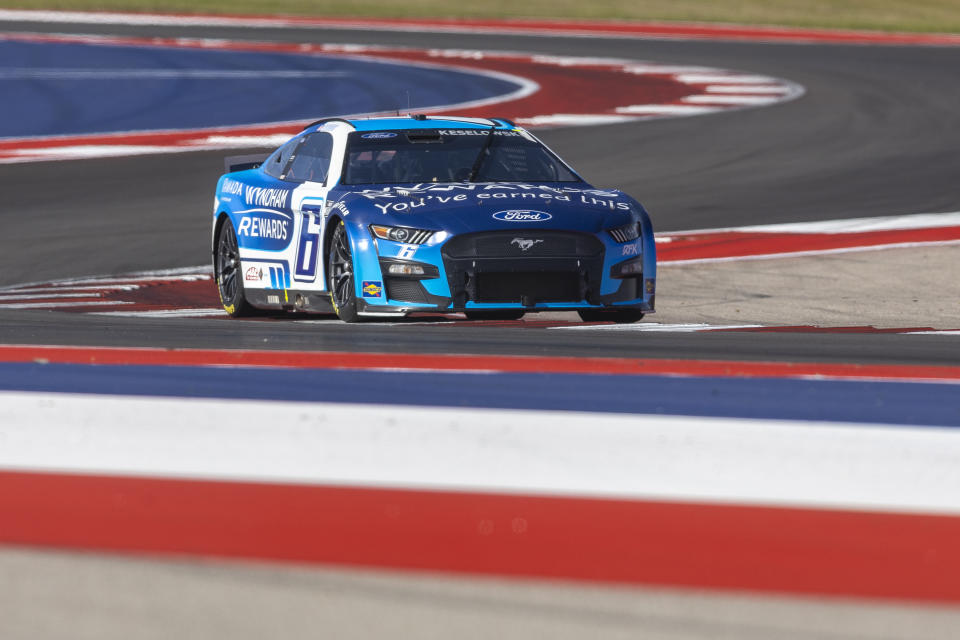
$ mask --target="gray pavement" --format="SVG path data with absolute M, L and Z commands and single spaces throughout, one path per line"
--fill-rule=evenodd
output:
M 184 640 L 288 638 L 330 638 L 513 639 L 548 638 L 560 640 L 585 638 L 667 640 L 941 640 L 960 636 L 960 610 L 936 606 L 788 596 L 703 592 L 699 591 L 359 570 L 301 567 L 206 560 L 188 562 L 172 558 L 154 560 L 97 554 L 9 548 L 0 551 L 0 636 L 7 640 Z
M 658 313 L 650 319 L 666 323 L 750 324 L 775 325 L 812 325 L 826 327 L 871 325 L 880 328 L 929 327 L 940 329 L 960 329 L 960 281 L 957 277 L 960 260 L 960 245 L 875 250 L 816 256 L 683 265 L 660 265 L 658 272 Z M 960 364 L 959 345 L 955 354 Z

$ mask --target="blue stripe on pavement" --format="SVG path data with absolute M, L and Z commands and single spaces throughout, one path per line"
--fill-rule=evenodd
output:
M 334 56 L 75 43 L 39 43 L 0 40 L 0 137 L 82 134 L 155 129 L 181 129 L 314 119 L 328 116 L 423 108 L 489 98 L 515 91 L 519 84 L 485 75 L 446 68 L 431 68 Z
M 960 387 L 956 384 L 739 378 L 688 378 L 649 376 L 564 374 L 399 372 L 166 366 L 107 366 L 67 364 L 1 363 L 0 368 L 0 389 L 10 390 L 182 397 L 498 408 L 731 417 L 960 427 Z

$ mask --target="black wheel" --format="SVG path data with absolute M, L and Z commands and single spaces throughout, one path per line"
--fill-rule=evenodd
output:
M 328 287 L 330 293 L 332 306 L 340 319 L 345 322 L 355 322 L 359 320 L 355 290 L 353 261 L 346 229 L 342 221 L 339 221 L 332 235 L 327 259 Z
M 234 317 L 254 315 L 255 310 L 247 301 L 245 297 L 241 271 L 241 265 L 237 239 L 233 225 L 228 219 L 222 223 L 218 236 L 214 261 L 214 273 L 218 288 L 221 303 L 228 314 Z
M 612 310 L 598 309 L 585 309 L 577 311 L 583 322 L 602 322 L 604 321 L 618 323 L 633 323 L 641 320 L 644 316 L 644 312 L 634 309 L 616 309 Z
M 525 310 L 477 310 L 465 310 L 464 313 L 469 320 L 518 320 L 525 315 Z

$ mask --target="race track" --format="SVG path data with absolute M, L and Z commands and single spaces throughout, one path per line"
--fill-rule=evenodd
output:
M 657 414 L 694 415 L 765 420 L 772 424 L 787 421 L 824 421 L 827 431 L 839 422 L 922 426 L 923 438 L 944 438 L 943 457 L 935 455 L 939 441 L 930 440 L 929 449 L 911 449 L 902 457 L 890 457 L 891 478 L 923 475 L 923 483 L 900 504 L 889 496 L 880 506 L 897 514 L 890 520 L 869 520 L 857 499 L 839 496 L 835 505 L 825 498 L 833 489 L 842 492 L 845 449 L 823 440 L 830 455 L 821 461 L 819 444 L 796 445 L 809 453 L 808 467 L 791 457 L 798 478 L 810 479 L 814 484 L 795 493 L 774 464 L 766 477 L 744 476 L 743 487 L 769 482 L 769 496 L 760 492 L 754 502 L 811 510 L 809 523 L 838 528 L 848 557 L 820 553 L 816 536 L 797 541 L 785 534 L 783 546 L 819 557 L 809 566 L 838 566 L 839 580 L 832 585 L 805 574 L 804 562 L 782 565 L 795 578 L 735 571 L 736 559 L 749 553 L 748 537 L 724 510 L 746 490 L 735 488 L 720 500 L 717 513 L 699 521 L 701 533 L 723 530 L 730 558 L 731 581 L 667 567 L 661 577 L 617 573 L 614 544 L 604 560 L 600 542 L 586 555 L 595 554 L 610 573 L 592 573 L 573 562 L 552 567 L 549 555 L 525 568 L 495 569 L 497 554 L 524 556 L 501 540 L 500 547 L 463 547 L 482 560 L 453 569 L 442 555 L 413 569 L 501 576 L 544 577 L 587 581 L 538 587 L 536 582 L 459 582 L 448 577 L 425 576 L 410 583 L 405 575 L 321 572 L 298 577 L 294 570 L 274 574 L 270 567 L 197 568 L 187 561 L 179 578 L 166 575 L 172 565 L 132 559 L 107 560 L 97 569 L 67 554 L 60 557 L 24 549 L 0 552 L 0 563 L 16 575 L 29 575 L 32 567 L 46 567 L 51 575 L 87 575 L 93 582 L 111 575 L 123 584 L 138 584 L 143 575 L 165 580 L 170 590 L 193 589 L 222 580 L 225 573 L 237 572 L 233 579 L 248 585 L 286 581 L 295 630 L 310 629 L 310 613 L 296 600 L 343 588 L 348 608 L 376 604 L 388 619 L 443 637 L 442 629 L 470 629 L 472 621 L 481 620 L 478 629 L 501 634 L 505 629 L 489 622 L 490 616 L 517 620 L 511 634 L 549 632 L 556 637 L 573 637 L 592 629 L 596 620 L 608 637 L 630 637 L 634 625 L 644 625 L 657 638 L 885 637 L 949 637 L 960 628 L 960 617 L 954 608 L 960 599 L 960 589 L 949 579 L 929 581 L 938 574 L 928 557 L 913 564 L 905 542 L 887 582 L 862 579 L 881 550 L 848 542 L 861 535 L 879 533 L 876 544 L 897 546 L 896 530 L 907 540 L 949 541 L 956 531 L 956 505 L 949 488 L 958 480 L 951 466 L 955 427 L 960 426 L 960 410 L 955 393 L 960 351 L 960 295 L 955 276 L 959 248 L 952 236 L 935 246 L 836 254 L 827 259 L 812 256 L 704 265 L 666 265 L 661 272 L 658 294 L 659 314 L 644 321 L 661 321 L 663 330 L 640 331 L 637 327 L 589 327 L 577 330 L 566 313 L 527 317 L 528 322 L 478 324 L 450 318 L 346 326 L 330 318 L 274 317 L 235 322 L 221 317 L 175 317 L 98 314 L 2 305 L 5 298 L 21 302 L 55 281 L 102 276 L 149 279 L 140 272 L 171 269 L 189 276 L 191 296 L 208 284 L 216 304 L 214 285 L 193 267 L 209 263 L 209 205 L 224 155 L 263 150 L 254 148 L 59 161 L 0 164 L 4 193 L 2 209 L 4 232 L 0 244 L 4 257 L 0 280 L 0 341 L 4 345 L 51 345 L 119 348 L 89 352 L 5 352 L 0 358 L 0 386 L 4 393 L 19 391 L 51 395 L 33 405 L 10 401 L 0 409 L 14 418 L 49 411 L 51 425 L 75 409 L 79 417 L 86 408 L 57 401 L 55 394 L 91 385 L 87 392 L 105 392 L 138 396 L 147 385 L 154 389 L 146 395 L 194 397 L 198 406 L 226 398 L 245 402 L 242 390 L 253 375 L 258 391 L 245 397 L 288 401 L 330 384 L 329 371 L 341 365 L 309 363 L 276 365 L 308 368 L 303 375 L 274 370 L 270 374 L 242 368 L 226 382 L 190 377 L 188 366 L 222 367 L 221 361 L 175 362 L 162 354 L 178 349 L 201 350 L 206 354 L 226 349 L 247 349 L 249 357 L 270 359 L 262 352 L 308 354 L 393 354 L 394 359 L 361 364 L 339 391 L 313 399 L 319 402 L 366 404 L 419 404 L 421 399 L 382 371 L 412 371 L 452 400 L 434 411 L 452 411 L 457 407 L 485 407 L 477 398 L 484 393 L 515 399 L 485 406 L 491 411 L 564 409 L 571 412 L 601 411 L 577 395 L 577 389 L 593 389 L 607 411 L 618 411 Z M 803 95 L 770 106 L 727 110 L 690 117 L 538 129 L 536 134 L 598 187 L 617 187 L 637 197 L 650 212 L 657 232 L 682 238 L 685 231 L 791 223 L 819 223 L 827 221 L 960 211 L 956 130 L 960 127 L 960 85 L 955 78 L 960 65 L 960 46 L 905 46 L 631 38 L 533 36 L 310 28 L 231 28 L 223 26 L 147 26 L 3 22 L 0 31 L 15 33 L 95 34 L 136 38 L 155 37 L 220 38 L 236 42 L 307 43 L 314 45 L 361 44 L 422 50 L 441 49 L 623 59 L 683 67 L 701 65 L 779 79 L 803 88 Z M 407 569 L 412 567 L 399 550 L 394 559 L 357 556 L 352 560 L 318 554 L 293 538 L 268 538 L 290 550 L 287 556 L 263 550 L 258 536 L 237 534 L 234 549 L 222 552 L 190 538 L 191 529 L 171 529 L 171 537 L 185 536 L 181 547 L 148 540 L 149 521 L 138 522 L 136 534 L 117 526 L 121 534 L 144 536 L 129 544 L 113 541 L 108 533 L 86 528 L 72 538 L 44 520 L 56 512 L 55 496 L 70 496 L 107 520 L 112 519 L 110 490 L 95 484 L 103 478 L 93 478 L 88 492 L 78 490 L 77 479 L 32 484 L 31 469 L 190 478 L 207 472 L 177 467 L 180 453 L 157 446 L 152 458 L 132 445 L 128 451 L 90 418 L 78 450 L 102 442 L 120 466 L 85 467 L 78 457 L 37 455 L 35 466 L 0 456 L 0 479 L 7 479 L 7 492 L 0 486 L 0 508 L 17 509 L 19 490 L 50 496 L 51 503 L 37 507 L 37 527 L 19 525 L 2 539 L 24 545 L 114 550 L 218 555 Z M 468 518 L 484 509 L 487 491 L 526 494 L 525 477 L 517 471 L 518 481 L 505 468 L 502 487 L 489 480 L 477 461 L 476 478 L 433 487 L 428 481 L 405 480 L 398 500 L 410 500 L 439 527 L 449 526 L 454 533 L 460 508 Z M 559 503 L 564 509 L 584 508 L 583 515 L 616 528 L 619 517 L 665 519 L 657 542 L 675 554 L 695 553 L 696 539 L 675 542 L 669 527 L 692 516 L 665 512 L 675 497 L 697 500 L 703 487 L 693 486 L 686 495 L 669 488 L 656 500 L 638 503 L 651 510 L 642 516 L 625 515 L 632 506 L 612 505 L 610 515 L 597 515 L 589 504 Z M 181 501 L 203 483 L 178 485 L 140 478 L 116 491 L 132 504 L 161 504 L 178 523 L 195 516 Z M 485 371 L 484 367 L 514 376 L 499 390 L 487 388 L 479 373 L 476 397 L 456 391 L 457 382 L 447 389 L 437 371 Z M 737 445 L 704 446 L 712 435 L 691 431 L 683 442 L 694 449 L 702 446 L 702 468 L 725 464 L 736 470 L 745 458 Z M 478 451 L 489 446 L 491 465 L 497 465 L 495 453 L 525 451 L 526 441 L 498 441 L 499 435 L 521 433 L 519 418 L 514 431 L 506 429 L 490 442 L 478 435 Z M 49 580 L 30 583 L 52 603 L 63 599 L 79 610 L 92 607 Z M 284 469 L 273 473 L 265 463 L 262 477 L 241 471 L 211 473 L 213 479 L 287 483 Z M 204 535 L 236 523 L 241 516 L 230 510 L 231 498 L 209 498 L 226 501 L 222 512 L 213 513 Z M 130 627 L 119 623 L 107 629 L 93 617 L 84 618 L 89 637 L 130 635 Z M 591 358 L 652 368 L 647 372 L 582 370 Z M 746 519 L 771 536 L 782 529 L 783 522 L 759 508 Z M 592 439 L 585 423 L 571 426 L 570 448 L 553 452 L 557 459 L 576 459 L 578 437 Z M 651 401 L 630 397 L 633 381 L 627 375 L 665 375 L 649 381 Z M 257 625 L 240 614 L 227 625 L 204 627 L 212 634 L 228 628 L 242 637 Z M 359 500 L 369 500 L 370 523 L 391 509 L 368 487 Z M 487 359 L 466 364 L 403 360 L 412 354 L 428 359 L 433 356 L 475 356 Z M 567 603 L 573 610 L 563 630 L 549 626 L 555 611 L 547 602 Z M 154 605 L 160 616 L 185 609 L 184 600 L 166 595 Z M 960 565 L 957 553 L 947 547 L 930 547 L 946 570 Z M 240 450 L 249 446 L 239 440 L 223 454 L 223 469 L 234 463 L 242 470 Z M 0 601 L 25 602 L 35 597 L 30 590 L 0 589 Z M 790 441 L 771 438 L 770 447 L 757 455 L 789 455 Z M 476 503 L 446 502 L 448 490 L 463 491 L 477 492 Z M 154 415 L 166 411 L 161 403 L 123 409 L 129 415 Z M 27 634 L 41 629 L 24 617 L 13 620 L 12 632 Z M 944 489 L 943 504 L 925 503 L 920 488 Z M 561 484 L 533 491 L 577 495 L 578 488 Z M 823 436 L 810 426 L 811 434 L 796 432 L 797 443 L 816 443 Z M 191 435 L 200 451 L 219 436 L 205 433 Z M 672 375 L 707 381 L 704 386 L 667 383 Z M 891 451 L 915 434 L 891 430 Z M 545 554 L 575 543 L 546 537 Z M 96 382 L 111 360 L 117 368 L 114 381 Z M 344 623 L 335 601 L 326 601 L 326 616 Z M 509 359 L 522 356 L 542 359 L 512 370 Z M 502 512 L 516 535 L 527 532 L 507 510 Z M 425 470 L 443 456 L 457 458 L 452 447 L 423 462 Z M 285 424 L 300 424 L 296 408 L 284 408 Z M 341 498 L 325 494 L 311 499 L 329 507 Z M 237 415 L 236 421 L 249 435 L 259 427 Z M 431 604 L 443 612 L 440 622 L 430 625 Z M 332 484 L 350 486 L 357 481 L 347 473 Z M 261 494 L 247 493 L 243 499 L 273 504 Z M 549 498 L 531 508 L 551 515 Z M 597 374 L 611 375 L 609 389 L 597 384 Z M 880 464 L 873 476 L 859 468 L 872 482 L 885 477 Z M 479 613 L 460 604 L 466 601 L 483 603 Z M 139 460 L 144 467 L 130 470 L 124 460 Z M 366 633 L 384 633 L 376 624 L 366 623 Z M 293 441 L 306 442 L 307 438 L 293 427 Z M 599 494 L 609 495 L 609 486 L 598 480 Z M 644 446 L 661 446 L 664 440 L 652 437 Z M 252 595 L 249 590 L 229 601 L 241 602 Z M 921 522 L 914 512 L 938 514 Z M 408 533 L 412 550 L 424 545 Z M 627 499 L 652 495 L 640 488 Z M 13 431 L 6 435 L 15 443 L 25 442 Z M 934 464 L 913 466 L 923 455 Z M 778 382 L 752 382 L 769 374 Z M 785 594 L 811 599 L 777 600 Z M 385 431 L 369 436 L 373 443 L 384 437 Z M 715 307 L 705 309 L 702 300 L 716 301 Z M 225 607 L 225 600 L 210 603 L 210 608 Z M 346 540 L 358 532 L 336 532 Z M 668 455 L 684 456 L 682 445 Z M 884 274 L 882 283 L 871 279 L 871 274 Z M 294 500 L 280 492 L 275 501 Z M 162 289 L 151 281 L 152 296 Z M 806 280 L 796 281 L 792 274 L 801 272 Z M 882 441 L 888 432 L 882 429 L 875 434 Z M 815 599 L 826 593 L 841 599 Z M 170 385 L 171 391 L 156 391 L 157 386 Z M 807 401 L 823 412 L 808 411 Z M 193 306 L 208 307 L 205 297 Z M 187 289 L 170 288 L 163 296 Z M 840 479 L 831 487 L 830 472 Z M 221 410 L 211 403 L 210 416 Z M 232 384 L 241 392 L 223 391 Z M 537 559 L 534 543 L 528 556 Z M 372 88 L 378 99 L 390 99 Z M 517 468 L 530 461 L 519 457 Z M 490 115 L 504 115 L 493 106 Z M 370 425 L 381 419 L 371 414 Z M 821 462 L 824 476 L 816 477 Z M 596 466 L 605 465 L 599 453 Z M 753 365 L 775 369 L 753 370 Z

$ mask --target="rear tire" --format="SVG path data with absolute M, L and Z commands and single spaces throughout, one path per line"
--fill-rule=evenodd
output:
M 237 238 L 233 225 L 229 219 L 225 219 L 221 225 L 217 238 L 216 249 L 214 257 L 214 274 L 221 302 L 226 312 L 233 317 L 240 317 L 254 315 L 256 310 L 250 305 L 245 296 Z
M 338 221 L 337 225 L 332 234 L 327 260 L 328 285 L 333 309 L 341 320 L 348 323 L 356 322 L 360 320 L 357 307 L 354 278 L 354 266 L 347 231 L 342 221 Z
M 469 320 L 518 320 L 525 315 L 525 310 L 465 310 L 464 313 Z
M 634 309 L 619 309 L 611 310 L 589 309 L 577 310 L 582 321 L 587 322 L 597 322 L 632 323 L 639 321 L 644 317 L 644 312 Z

